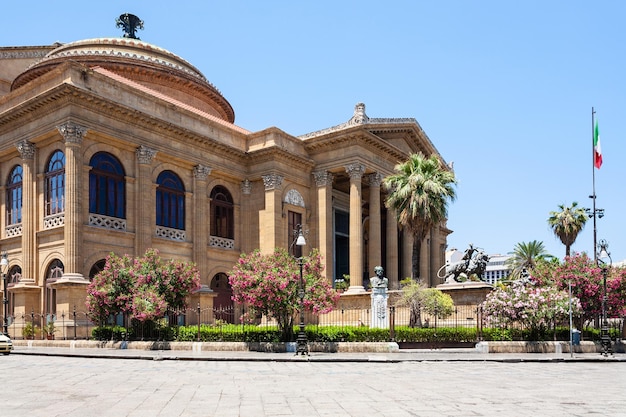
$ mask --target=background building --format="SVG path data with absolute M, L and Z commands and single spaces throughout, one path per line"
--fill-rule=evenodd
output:
M 383 266 L 393 289 L 401 278 L 411 275 L 411 238 L 400 231 L 393 215 L 385 209 L 381 180 L 412 153 L 439 154 L 414 118 L 369 118 L 362 103 L 357 104 L 352 117 L 344 124 L 297 137 L 273 127 L 253 133 L 235 124 L 235 111 L 223 95 L 191 63 L 157 46 L 132 38 L 96 38 L 60 45 L 0 48 L 0 195 L 1 249 L 9 255 L 8 290 L 11 314 L 17 317 L 30 314 L 57 315 L 84 309 L 85 287 L 102 266 L 108 253 L 141 255 L 149 248 L 157 248 L 162 256 L 196 262 L 204 288 L 197 296 L 198 303 L 225 306 L 231 303 L 227 274 L 241 253 L 260 249 L 267 253 L 278 247 L 289 247 L 299 226 L 307 232 L 307 251 L 314 247 L 320 250 L 329 282 L 349 273 L 352 283 L 347 295 L 362 293 L 375 264 Z M 431 286 L 437 285 L 436 272 L 443 263 L 447 236 L 451 231 L 443 224 L 433 230 L 422 245 L 420 278 Z

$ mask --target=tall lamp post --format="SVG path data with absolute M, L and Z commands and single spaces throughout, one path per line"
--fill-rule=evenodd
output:
M 609 262 L 608 264 L 602 260 L 603 287 L 602 308 L 601 339 L 602 355 L 606 357 L 610 354 L 612 355 L 611 339 L 609 333 L 609 326 L 607 316 L 607 305 L 608 301 L 607 290 L 607 282 L 608 268 L 612 265 L 612 261 L 606 240 L 602 239 L 599 243 L 599 249 L 598 258 L 601 260 L 608 258 Z
M 304 302 L 305 288 L 303 276 L 303 271 L 304 259 L 302 253 L 297 259 L 299 265 L 300 271 L 299 296 L 300 304 L 300 317 L 299 330 L 297 338 L 297 345 L 296 356 L 300 354 L 305 355 L 309 355 L 308 346 L 308 339 L 305 331 L 304 316 Z M 304 237 L 301 225 L 298 225 L 297 231 L 298 235 L 295 244 L 301 248 L 306 245 L 306 241 Z
M 3 333 L 8 336 L 8 310 L 7 287 L 7 275 L 8 263 L 9 265 L 7 253 L 8 252 L 4 251 L 1 258 L 0 263 L 0 269 L 2 274 L 3 286 Z

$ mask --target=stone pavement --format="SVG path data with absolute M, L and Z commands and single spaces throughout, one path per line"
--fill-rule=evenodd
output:
M 592 414 L 606 416 L 623 416 L 626 409 L 626 355 L 618 354 L 605 358 L 598 354 L 483 354 L 474 349 L 456 349 L 400 351 L 388 353 L 313 353 L 307 358 L 289 353 L 158 351 L 123 349 L 78 349 L 17 346 L 12 354 L 0 358 L 3 380 L 3 401 L 0 406 L 0 415 L 4 417 L 68 416 L 72 417 L 127 416 L 386 416 L 390 417 L 419 416 L 584 416 Z

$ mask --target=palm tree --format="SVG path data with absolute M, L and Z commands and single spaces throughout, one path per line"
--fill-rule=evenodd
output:
M 536 266 L 539 261 L 548 261 L 554 257 L 546 252 L 543 242 L 534 240 L 530 242 L 520 242 L 515 245 L 513 252 L 508 253 L 513 256 L 506 261 L 512 268 L 511 276 L 515 279 L 523 278 L 526 274 L 531 272 Z
M 412 277 L 419 279 L 420 264 L 419 264 L 421 244 L 432 228 L 446 220 L 447 214 L 448 201 L 453 201 L 456 197 L 455 189 L 456 181 L 454 173 L 442 163 L 439 157 L 432 155 L 428 158 L 421 154 L 411 154 L 408 160 L 395 166 L 396 173 L 385 178 L 383 184 L 389 193 L 385 201 L 385 206 L 395 211 L 399 226 L 406 229 L 413 235 L 412 266 Z
M 554 233 L 566 247 L 566 256 L 570 256 L 570 249 L 579 234 L 583 228 L 588 218 L 584 208 L 578 207 L 578 202 L 573 202 L 570 208 L 562 204 L 558 206 L 561 211 L 554 211 L 550 212 L 550 216 L 548 222 Z

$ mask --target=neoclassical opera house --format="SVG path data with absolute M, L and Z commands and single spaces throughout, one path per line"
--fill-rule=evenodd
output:
M 317 247 L 322 255 L 327 279 L 333 281 L 348 273 L 352 283 L 347 295 L 362 292 L 375 265 L 382 265 L 393 290 L 400 279 L 411 275 L 411 237 L 399 230 L 394 215 L 385 209 L 381 180 L 412 153 L 439 154 L 414 118 L 368 118 L 363 103 L 356 104 L 352 118 L 348 108 L 345 123 L 297 137 L 272 126 L 256 133 L 236 125 L 234 108 L 198 69 L 177 55 L 144 41 L 128 38 L 98 38 L 40 47 L 0 47 L 0 250 L 8 258 L 7 283 L 10 316 L 61 314 L 84 309 L 86 285 L 101 268 L 108 253 L 142 255 L 149 248 L 157 248 L 163 257 L 194 261 L 200 270 L 203 288 L 193 297 L 204 306 L 232 304 L 226 276 L 241 254 L 259 248 L 268 254 L 276 247 L 293 247 L 294 232 L 300 224 L 307 233 L 305 252 Z M 436 271 L 443 264 L 448 230 L 442 223 L 422 242 L 421 279 L 432 286 L 437 284 Z

